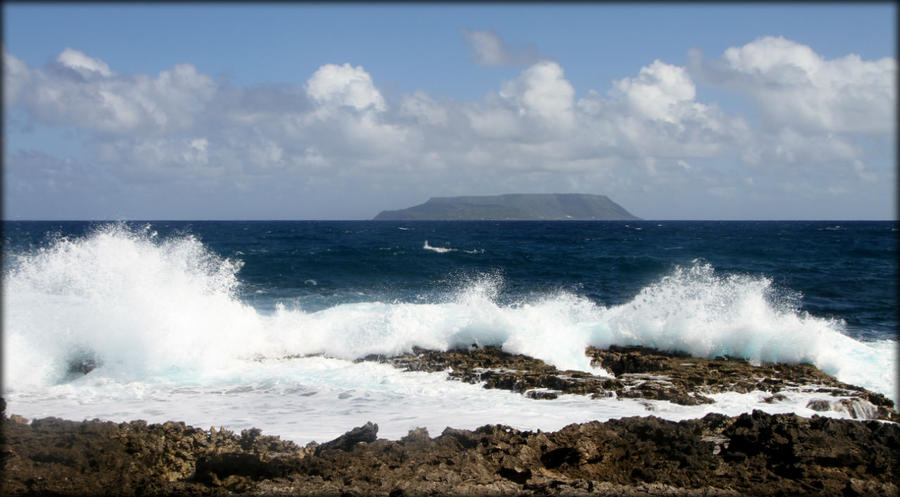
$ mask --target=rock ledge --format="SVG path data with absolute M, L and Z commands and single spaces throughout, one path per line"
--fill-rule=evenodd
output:
M 612 397 L 670 401 L 682 405 L 697 405 L 714 402 L 708 395 L 731 391 L 742 393 L 753 391 L 770 392 L 767 402 L 780 402 L 789 392 L 810 392 L 821 394 L 821 398 L 813 400 L 808 407 L 816 411 L 840 410 L 857 419 L 878 419 L 900 421 L 892 401 L 881 394 L 841 382 L 811 365 L 767 363 L 754 365 L 743 359 L 720 357 L 712 359 L 698 358 L 636 346 L 628 347 L 612 346 L 607 349 L 589 347 L 586 351 L 593 365 L 609 371 L 615 377 L 601 376 L 581 371 L 560 370 L 537 359 L 522 355 L 506 353 L 496 347 L 487 347 L 439 351 L 416 349 L 411 353 L 390 357 L 373 355 L 363 359 L 387 363 L 407 371 L 449 372 L 447 378 L 522 393 L 534 399 L 554 399 L 559 393 L 589 395 L 595 398 Z
M 377 438 L 377 425 L 369 423 L 327 443 L 298 446 L 252 429 L 237 434 L 226 430 L 202 430 L 180 423 L 148 424 L 142 421 L 118 424 L 96 420 L 77 422 L 45 417 L 27 424 L 2 417 L 2 495 L 126 495 L 270 495 L 333 496 L 378 495 L 387 497 L 437 495 L 478 495 L 725 496 L 750 495 L 895 496 L 900 429 L 895 423 L 767 414 L 756 411 L 735 417 L 711 414 L 701 419 L 673 422 L 653 417 L 637 417 L 570 425 L 554 433 L 521 431 L 500 425 L 485 425 L 473 431 L 448 428 L 434 439 L 421 427 L 396 442 Z

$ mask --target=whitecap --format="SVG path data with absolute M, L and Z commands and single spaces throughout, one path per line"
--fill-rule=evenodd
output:
M 453 248 L 437 247 L 431 246 L 427 240 L 423 244 L 423 249 L 431 251 L 438 253 L 443 253 L 454 252 L 458 250 Z

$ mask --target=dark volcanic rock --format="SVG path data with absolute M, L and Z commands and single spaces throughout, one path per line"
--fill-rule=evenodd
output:
M 883 395 L 852 385 L 841 382 L 810 364 L 795 364 L 765 363 L 754 365 L 743 359 L 724 357 L 712 359 L 691 357 L 681 353 L 668 353 L 642 347 L 624 347 L 612 346 L 605 350 L 589 347 L 587 351 L 593 364 L 609 370 L 624 382 L 648 373 L 663 380 L 644 381 L 640 386 L 652 390 L 674 390 L 677 395 L 697 396 L 732 391 L 743 393 L 755 390 L 771 392 L 770 402 L 778 401 L 780 391 L 814 391 L 826 397 L 846 396 L 853 398 L 835 401 L 854 418 L 867 417 L 900 421 L 894 409 L 894 403 Z M 635 395 L 630 389 L 624 396 Z
M 2 495 L 126 495 L 145 494 L 154 495 L 199 493 L 212 495 L 219 485 L 239 487 L 241 482 L 260 477 L 270 478 L 282 473 L 291 465 L 286 462 L 303 456 L 302 449 L 291 442 L 268 436 L 259 436 L 259 430 L 246 430 L 239 436 L 227 430 L 203 430 L 173 422 L 149 425 L 143 421 L 117 424 L 98 420 L 79 422 L 50 418 L 33 420 L 30 425 L 11 422 L 3 417 L 5 479 Z
M 334 440 L 330 442 L 320 445 L 316 449 L 317 456 L 323 451 L 328 450 L 341 450 L 346 451 L 350 450 L 359 443 L 370 443 L 375 441 L 377 438 L 378 425 L 368 422 L 364 426 L 355 428 Z
M 553 433 L 520 431 L 502 425 L 487 425 L 473 431 L 448 428 L 434 439 L 423 429 L 414 430 L 399 441 L 378 440 L 374 423 L 357 428 L 331 442 L 303 447 L 247 429 L 239 435 L 226 431 L 204 431 L 180 423 L 148 424 L 139 421 L 119 424 L 97 421 L 74 422 L 50 418 L 33 421 L 30 425 L 3 420 L 4 495 L 225 495 L 235 491 L 252 495 L 381 495 L 385 496 L 464 495 L 764 495 L 896 495 L 900 427 L 892 423 L 767 414 L 757 411 L 733 418 L 712 414 L 697 420 L 673 422 L 651 417 L 573 424 Z
M 624 388 L 624 384 L 613 378 L 604 378 L 580 371 L 560 371 L 540 360 L 523 355 L 505 353 L 495 346 L 466 350 L 461 349 L 442 352 L 415 348 L 413 353 L 393 357 L 371 356 L 365 359 L 386 362 L 407 371 L 425 371 L 432 372 L 449 370 L 449 378 L 472 383 L 484 383 L 484 388 L 500 388 L 522 393 L 535 389 L 550 389 L 558 392 L 582 394 L 604 394 L 609 391 L 616 391 Z M 549 392 L 543 392 L 532 395 L 536 398 L 550 398 Z
M 772 392 L 767 402 L 776 402 L 785 398 L 781 391 L 815 391 L 824 397 L 810 406 L 817 410 L 843 410 L 855 418 L 873 418 L 900 421 L 891 400 L 880 394 L 840 382 L 809 364 L 766 364 L 754 365 L 742 359 L 724 357 L 712 359 L 690 357 L 679 353 L 668 353 L 642 347 L 624 347 L 612 346 L 605 350 L 589 347 L 586 351 L 593 365 L 602 367 L 613 374 L 615 378 L 594 375 L 583 371 L 561 371 L 535 358 L 504 352 L 497 347 L 450 350 L 445 352 L 417 349 L 410 353 L 393 357 L 371 356 L 365 359 L 385 362 L 408 371 L 448 371 L 448 378 L 473 383 L 483 383 L 485 388 L 500 388 L 522 393 L 533 399 L 553 399 L 559 393 L 579 394 L 602 398 L 611 397 L 665 400 L 684 405 L 696 405 L 714 402 L 708 395 L 730 391 L 744 393 L 756 390 Z M 834 399 L 839 396 L 850 398 Z

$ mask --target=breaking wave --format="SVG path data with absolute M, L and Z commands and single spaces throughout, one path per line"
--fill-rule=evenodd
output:
M 279 303 L 274 313 L 263 313 L 239 299 L 241 261 L 219 257 L 192 235 L 161 238 L 148 227 L 136 229 L 113 223 L 79 239 L 58 237 L 39 249 L 9 255 L 3 280 L 4 328 L 3 369 L 7 391 L 68 382 L 74 370 L 93 369 L 103 377 L 177 384 L 227 376 L 234 369 L 245 370 L 256 361 L 315 354 L 351 360 L 371 354 L 395 354 L 409 351 L 415 346 L 441 350 L 474 344 L 501 346 L 505 351 L 537 357 L 564 369 L 592 369 L 584 352 L 586 346 L 640 345 L 710 357 L 728 355 L 756 361 L 809 362 L 843 381 L 863 386 L 897 399 L 895 377 L 896 353 L 894 341 L 862 342 L 845 335 L 842 321 L 812 316 L 799 309 L 798 296 L 776 291 L 770 278 L 720 273 L 701 261 L 676 269 L 644 288 L 627 303 L 607 307 L 582 296 L 561 291 L 499 304 L 504 279 L 494 274 L 476 277 L 443 296 L 426 303 L 380 302 L 347 303 L 312 312 Z

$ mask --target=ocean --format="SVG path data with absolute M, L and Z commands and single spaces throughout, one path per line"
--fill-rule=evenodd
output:
M 397 439 L 418 426 L 438 434 L 447 426 L 467 429 L 495 422 L 527 430 L 556 430 L 570 423 L 638 415 L 680 420 L 717 412 L 732 415 L 753 410 L 819 415 L 805 406 L 812 394 L 795 392 L 784 402 L 764 403 L 765 392 L 715 394 L 715 403 L 686 407 L 669 402 L 562 395 L 553 400 L 534 400 L 517 393 L 446 380 L 447 373 L 404 372 L 385 364 L 358 360 L 370 354 L 396 355 L 419 347 L 438 350 L 489 345 L 535 357 L 560 368 L 596 372 L 584 352 L 586 346 L 641 345 L 705 357 L 734 356 L 752 361 L 808 362 L 843 381 L 882 393 L 897 402 L 897 222 L 799 221 L 731 222 L 667 221 L 568 222 L 183 221 L 121 222 L 8 222 L 3 222 L 3 394 L 9 412 L 32 418 L 180 421 L 200 427 L 257 428 L 300 443 L 329 440 L 370 420 L 380 425 L 379 437 Z

